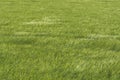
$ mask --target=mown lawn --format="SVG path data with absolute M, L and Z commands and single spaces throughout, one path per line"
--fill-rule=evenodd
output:
M 0 0 L 0 80 L 120 80 L 120 0 Z

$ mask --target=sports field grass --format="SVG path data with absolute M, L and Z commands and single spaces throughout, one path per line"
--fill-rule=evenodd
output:
M 0 0 L 0 80 L 120 80 L 120 0 Z

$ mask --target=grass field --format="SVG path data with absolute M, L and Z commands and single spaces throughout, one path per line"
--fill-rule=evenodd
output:
M 0 80 L 120 80 L 120 0 L 0 0 Z

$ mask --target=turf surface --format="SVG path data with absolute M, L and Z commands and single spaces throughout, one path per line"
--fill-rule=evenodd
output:
M 0 0 L 0 80 L 120 80 L 120 17 L 120 0 Z

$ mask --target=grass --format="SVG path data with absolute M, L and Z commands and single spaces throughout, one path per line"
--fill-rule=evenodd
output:
M 119 80 L 120 78 L 120 26 L 120 4 L 120 0 L 0 0 L 0 80 Z

